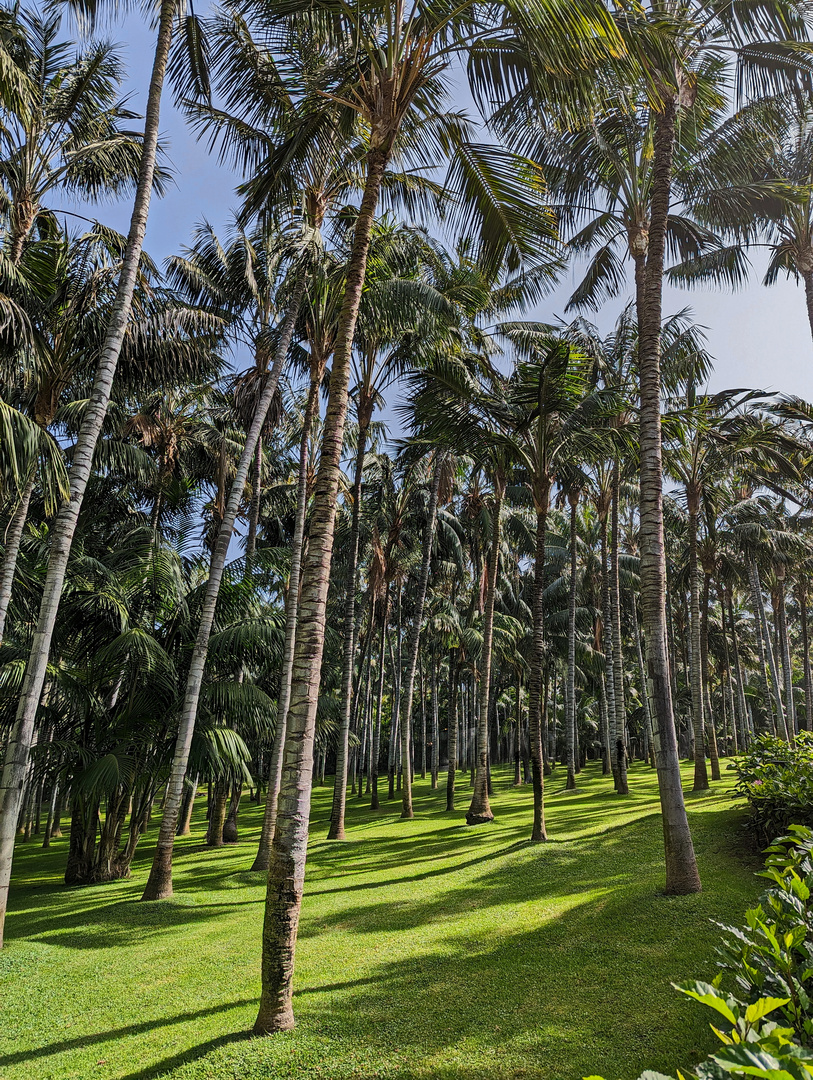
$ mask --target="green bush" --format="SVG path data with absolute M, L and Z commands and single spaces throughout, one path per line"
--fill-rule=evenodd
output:
M 714 984 L 691 982 L 675 988 L 714 1010 L 722 1020 L 721 1026 L 710 1025 L 722 1044 L 716 1052 L 697 1066 L 695 1072 L 677 1071 L 678 1080 L 743 1080 L 748 1077 L 763 1080 L 809 1080 L 813 1074 L 813 1053 L 793 1042 L 793 1029 L 783 1027 L 768 1018 L 770 1014 L 787 1004 L 786 1000 L 766 997 L 747 1005 L 721 992 L 716 979 Z M 649 1070 L 641 1074 L 638 1080 L 674 1080 L 672 1076 Z M 599 1077 L 588 1077 L 583 1080 L 603 1080 Z
M 750 807 L 749 824 L 760 844 L 770 843 L 777 837 L 787 832 L 791 824 L 813 826 L 813 733 L 801 732 L 794 743 L 788 743 L 773 736 L 761 736 L 754 740 L 750 751 L 732 765 L 739 776 L 735 791 L 747 799 Z
M 766 869 L 759 875 L 769 879 L 773 885 L 763 893 L 756 907 L 746 912 L 746 925 L 741 928 L 719 924 L 726 935 L 717 951 L 724 969 L 732 972 L 738 990 L 752 1003 L 766 994 L 787 999 L 782 1009 L 786 1022 L 791 1024 L 797 1038 L 806 1045 L 813 1045 L 813 885 L 813 832 L 805 826 L 793 825 L 790 834 L 776 841 L 767 851 Z

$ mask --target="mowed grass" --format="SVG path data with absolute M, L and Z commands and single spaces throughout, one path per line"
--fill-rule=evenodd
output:
M 580 775 L 578 794 L 564 793 L 561 773 L 547 784 L 548 845 L 529 845 L 531 790 L 511 788 L 507 773 L 495 777 L 495 824 L 470 829 L 461 821 L 468 802 L 468 777 L 460 783 L 457 814 L 446 814 L 443 795 L 416 781 L 416 820 L 400 821 L 400 803 L 385 804 L 379 814 L 350 798 L 347 842 L 326 842 L 330 789 L 315 789 L 308 875 L 297 957 L 295 1031 L 263 1040 L 248 1037 L 257 1009 L 264 888 L 261 876 L 249 872 L 259 830 L 260 809 L 243 803 L 240 844 L 220 850 L 202 849 L 205 804 L 199 799 L 193 836 L 178 842 L 173 900 L 140 904 L 157 823 L 143 841 L 131 881 L 71 890 L 61 884 L 68 839 L 44 853 L 34 841 L 18 845 L 6 947 L 0 955 L 0 1080 L 130 1080 L 159 1077 L 187 1080 L 358 1078 L 466 1080 L 575 1080 L 587 1074 L 634 1079 L 644 1067 L 667 1071 L 694 1064 L 714 1043 L 704 1010 L 671 989 L 669 982 L 714 976 L 715 919 L 737 922 L 759 892 L 759 860 L 744 843 L 741 808 L 731 800 L 729 780 L 687 800 L 704 886 L 702 894 L 683 898 L 662 897 L 662 841 L 655 775 L 640 762 L 632 768 L 629 798 L 619 798 L 592 764 Z

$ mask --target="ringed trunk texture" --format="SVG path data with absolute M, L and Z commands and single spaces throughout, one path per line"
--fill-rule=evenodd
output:
M 667 99 L 655 118 L 650 234 L 643 294 L 638 297 L 640 393 L 640 524 L 642 620 L 647 649 L 647 669 L 650 696 L 654 707 L 656 759 L 664 834 L 667 893 L 684 894 L 700 891 L 701 885 L 684 802 L 671 694 L 666 621 L 666 557 L 664 544 L 660 396 L 660 345 L 664 252 L 667 220 L 670 208 L 672 158 L 676 124 L 676 103 Z
M 212 554 L 198 631 L 188 673 L 185 694 L 155 854 L 142 900 L 148 901 L 166 898 L 172 895 L 172 856 L 189 755 L 194 732 L 210 637 L 218 598 L 235 522 L 245 490 L 246 482 L 269 408 L 274 398 L 282 369 L 288 354 L 300 305 L 305 292 L 306 282 L 304 274 L 297 283 L 284 318 L 274 361 L 256 408 L 240 457 Z
M 295 951 L 304 880 L 312 781 L 316 713 L 317 709 L 341 459 L 347 413 L 351 353 L 366 269 L 372 227 L 389 152 L 375 144 L 368 154 L 366 184 L 355 227 L 331 375 L 330 394 L 324 423 L 321 455 L 315 488 L 307 555 L 304 560 L 288 720 L 276 824 L 268 880 L 262 940 L 262 994 L 254 1034 L 268 1034 L 294 1026 L 292 1000 Z
M 483 619 L 483 638 L 481 662 L 480 697 L 477 729 L 475 786 L 466 819 L 468 826 L 492 822 L 495 816 L 490 808 L 488 786 L 488 722 L 490 699 L 494 612 L 501 532 L 501 510 L 504 488 L 501 478 L 495 480 L 495 494 L 492 515 L 492 531 Z
M 705 723 L 704 732 L 708 733 L 709 754 L 711 770 L 711 779 L 717 781 L 721 779 L 715 719 L 712 704 L 710 669 L 708 659 L 708 640 L 710 589 L 711 580 L 709 573 L 704 573 L 701 614 L 701 658 L 702 687 L 704 698 L 704 713 Z
M 59 510 L 51 532 L 51 545 L 38 620 L 15 721 L 9 740 L 0 785 L 0 942 L 2 946 L 15 832 L 37 712 L 44 684 L 51 643 L 72 542 L 93 462 L 94 453 L 107 411 L 114 378 L 130 315 L 148 216 L 155 167 L 160 118 L 161 97 L 177 8 L 174 0 L 163 0 L 160 10 L 157 38 L 148 94 L 139 175 L 128 237 L 118 282 L 116 296 L 95 373 L 93 387 L 83 417 L 72 460 L 69 501 Z

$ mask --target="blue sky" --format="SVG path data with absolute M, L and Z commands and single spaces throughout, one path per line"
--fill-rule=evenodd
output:
M 767 290 L 755 272 L 749 285 L 735 294 L 717 290 L 690 291 L 667 289 L 663 312 L 668 315 L 687 306 L 694 312 L 695 321 L 708 328 L 709 348 L 716 361 L 711 390 L 746 386 L 795 394 L 813 400 L 813 344 L 807 320 L 803 288 L 785 280 Z M 159 262 L 189 242 L 196 222 L 205 217 L 216 226 L 224 226 L 237 202 L 232 190 L 237 179 L 190 133 L 167 93 L 162 113 L 162 129 L 177 182 L 163 199 L 153 201 L 145 249 Z M 121 42 L 130 75 L 128 90 L 132 108 L 142 110 L 151 62 L 153 36 L 142 16 L 134 12 L 106 31 L 111 40 Z M 534 315 L 546 319 L 560 315 L 569 289 L 576 282 L 574 271 Z M 126 232 L 130 209 L 125 203 L 98 207 L 95 212 L 101 220 Z M 610 309 L 596 317 L 601 324 L 612 322 Z

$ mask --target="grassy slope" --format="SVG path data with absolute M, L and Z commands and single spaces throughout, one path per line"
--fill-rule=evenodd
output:
M 509 789 L 501 776 L 494 804 L 497 823 L 471 831 L 419 780 L 414 822 L 400 822 L 394 804 L 375 815 L 352 799 L 347 843 L 325 842 L 329 790 L 316 790 L 306 898 L 299 937 L 295 1032 L 262 1041 L 244 1037 L 255 1018 L 263 896 L 261 876 L 248 873 L 259 828 L 258 808 L 241 810 L 241 843 L 215 852 L 200 848 L 204 827 L 199 817 L 192 837 L 179 843 L 174 900 L 146 906 L 137 902 L 151 857 L 155 827 L 143 843 L 132 880 L 88 889 L 65 889 L 60 883 L 68 841 L 59 840 L 49 854 L 32 843 L 18 847 L 7 947 L 0 956 L 0 1080 L 129 1080 L 167 1075 L 175 1080 L 343 1077 L 573 1080 L 590 1073 L 632 1079 L 646 1066 L 666 1070 L 693 1063 L 713 1042 L 702 1010 L 670 989 L 669 981 L 713 975 L 714 919 L 737 920 L 759 890 L 755 860 L 742 851 L 741 812 L 731 805 L 725 782 L 709 795 L 687 797 L 705 891 L 689 899 L 659 897 L 661 841 L 654 774 L 638 763 L 631 774 L 631 798 L 620 800 L 591 766 L 581 777 L 579 794 L 563 794 L 560 781 L 548 785 L 549 845 L 529 846 L 530 791 Z

